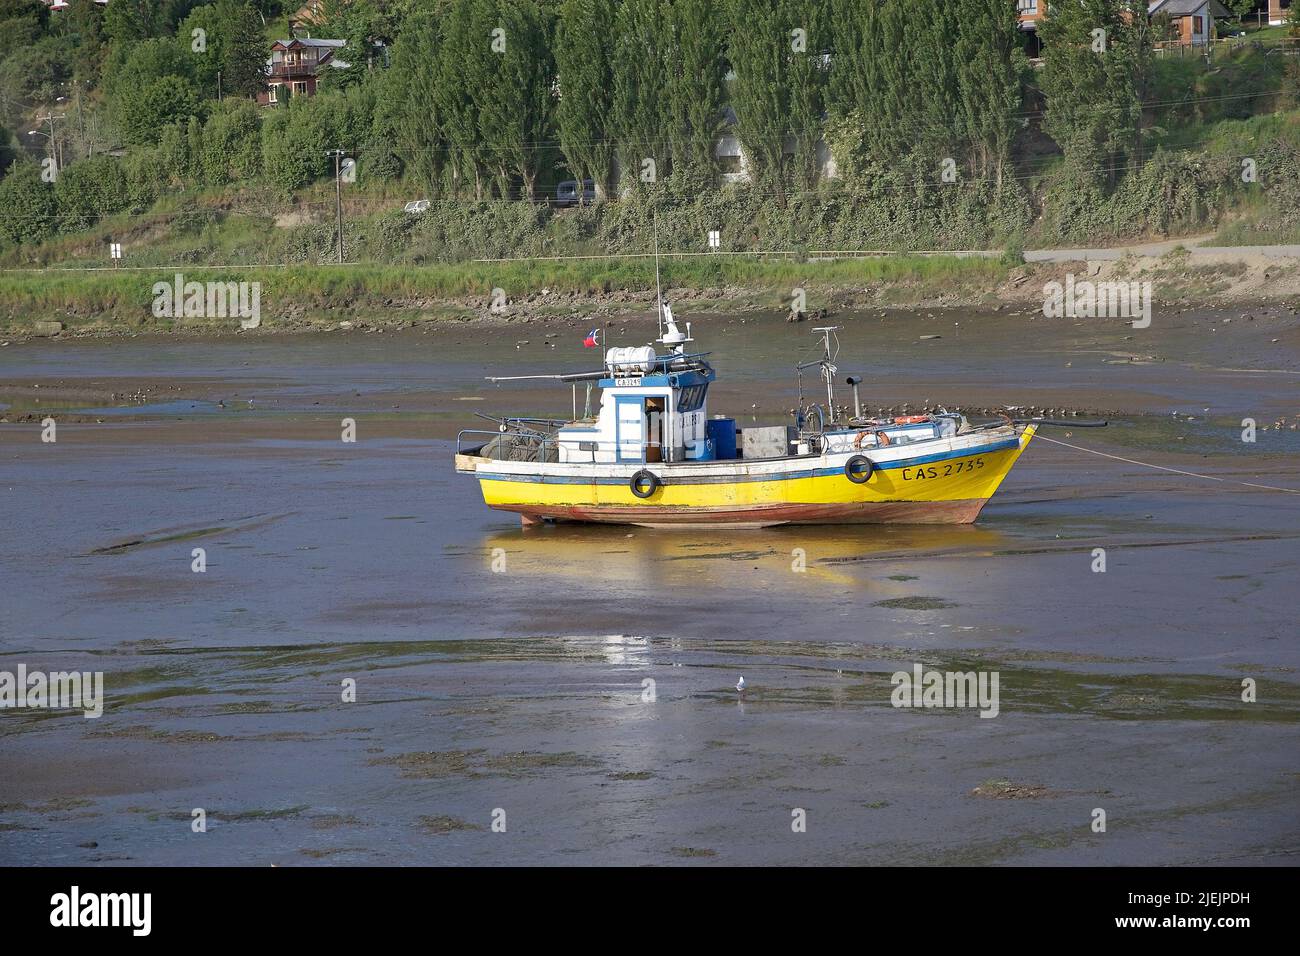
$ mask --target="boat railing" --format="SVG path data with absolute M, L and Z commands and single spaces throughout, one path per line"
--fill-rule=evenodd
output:
M 526 462 L 558 462 L 561 438 L 532 431 L 508 431 L 481 429 L 462 429 L 457 436 L 456 454 L 468 453 L 495 460 Z M 699 460 L 688 455 L 683 459 L 678 459 L 661 443 L 655 440 L 589 441 L 565 437 L 562 442 L 579 447 L 570 449 L 570 455 L 591 453 L 591 463 L 596 463 L 597 454 L 617 454 L 621 449 L 624 453 L 635 444 L 639 457 L 627 456 L 619 463 L 648 462 L 647 449 L 652 448 L 666 449 L 668 457 L 659 459 L 666 462 Z M 466 436 L 484 436 L 488 439 L 475 446 L 476 437 L 467 441 Z
M 711 352 L 686 353 L 681 354 L 671 353 L 655 356 L 654 365 L 666 372 L 673 363 L 684 363 L 694 365 L 708 365 L 703 360 L 712 353 Z

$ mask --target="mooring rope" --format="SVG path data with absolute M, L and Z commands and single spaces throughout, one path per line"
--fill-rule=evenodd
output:
M 1039 440 L 1053 443 L 1102 457 L 1139 466 L 1202 479 L 1237 484 L 1248 487 L 1294 494 L 1300 494 L 1300 489 L 1287 488 L 1243 481 L 1187 471 L 1135 460 L 1087 448 L 1044 436 L 1039 432 L 1034 436 Z

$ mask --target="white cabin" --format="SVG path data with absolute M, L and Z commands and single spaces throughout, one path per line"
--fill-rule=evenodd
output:
M 652 346 L 633 348 L 609 348 L 605 357 L 605 375 L 598 383 L 602 390 L 598 414 L 593 418 L 576 421 L 560 428 L 556 434 L 560 463 L 674 462 L 715 459 L 718 449 L 710 440 L 707 413 L 707 391 L 716 374 L 700 355 L 690 355 L 677 351 L 660 357 Z M 729 422 L 734 455 L 734 420 L 718 420 Z

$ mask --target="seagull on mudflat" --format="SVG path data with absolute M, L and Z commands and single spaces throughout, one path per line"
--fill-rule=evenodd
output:
M 746 684 L 743 675 L 741 675 L 738 682 L 736 686 L 736 690 L 742 693 L 745 689 Z

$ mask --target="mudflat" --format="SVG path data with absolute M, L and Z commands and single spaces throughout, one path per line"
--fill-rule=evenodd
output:
M 483 507 L 475 482 L 451 470 L 458 430 L 494 427 L 474 414 L 569 414 L 584 389 L 489 386 L 483 375 L 586 370 L 600 361 L 580 346 L 583 322 L 244 338 L 32 341 L 0 349 L 0 671 L 103 671 L 104 716 L 59 709 L 0 708 L 0 864 L 835 863 L 1293 864 L 1300 844 L 1299 649 L 1300 495 L 1256 486 L 1300 490 L 1300 329 L 1289 308 L 1163 313 L 1141 331 L 1119 321 L 949 310 L 883 310 L 841 315 L 840 374 L 862 374 L 869 409 L 949 407 L 980 417 L 1006 406 L 1112 420 L 1106 429 L 1047 429 L 1034 442 L 975 526 L 679 531 L 563 526 L 528 529 Z M 775 424 L 797 400 L 792 367 L 815 338 L 777 316 L 688 316 L 719 372 L 709 411 Z M 999 713 L 891 706 L 892 674 L 923 670 L 998 672 Z M 644 344 L 653 324 L 633 317 L 610 324 L 607 344 Z M 344 417 L 355 420 L 357 441 L 341 442 Z M 44 443 L 42 420 L 53 417 L 58 440 Z

